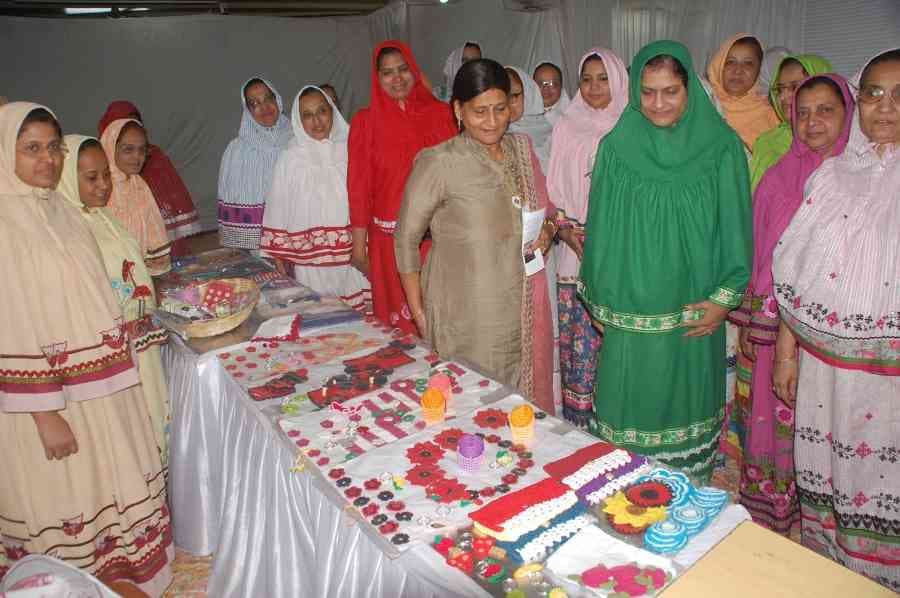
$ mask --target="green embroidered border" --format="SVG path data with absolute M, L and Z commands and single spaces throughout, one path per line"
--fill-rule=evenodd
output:
M 724 409 L 721 409 L 712 417 L 696 422 L 684 427 L 658 431 L 646 431 L 635 429 L 629 429 L 617 430 L 605 422 L 594 420 L 590 423 L 591 431 L 603 439 L 617 445 L 629 444 L 645 448 L 654 448 L 669 445 L 676 445 L 692 439 L 696 439 L 719 429 L 724 415 Z
M 744 295 L 736 291 L 726 287 L 717 287 L 708 298 L 712 302 L 727 308 L 735 308 L 741 305 Z
M 663 333 L 679 328 L 685 320 L 683 311 L 649 315 L 613 311 L 607 306 L 596 305 L 587 298 L 583 282 L 580 279 L 577 283 L 578 296 L 584 303 L 593 319 L 607 325 L 632 332 L 651 333 Z M 698 311 L 694 311 L 690 319 L 699 319 L 703 315 Z

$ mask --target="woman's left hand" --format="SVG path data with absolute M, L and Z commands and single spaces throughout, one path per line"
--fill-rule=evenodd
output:
M 697 310 L 704 310 L 705 312 L 701 319 L 684 321 L 682 325 L 690 330 L 682 336 L 691 337 L 709 336 L 713 334 L 723 322 L 730 310 L 727 308 L 707 300 L 694 304 L 686 305 L 684 309 Z

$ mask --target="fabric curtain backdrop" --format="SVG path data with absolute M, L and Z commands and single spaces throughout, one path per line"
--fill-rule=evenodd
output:
M 643 7 L 661 6 L 677 17 L 678 27 L 664 28 L 690 48 L 696 65 L 702 65 L 726 35 L 742 29 L 753 31 L 768 45 L 783 45 L 798 51 L 814 51 L 834 60 L 839 72 L 850 73 L 869 55 L 888 44 L 884 41 L 874 44 L 862 34 L 846 38 L 845 26 L 813 31 L 803 23 L 825 19 L 829 10 L 819 6 L 856 5 L 843 24 L 865 17 L 881 31 L 896 32 L 899 18 L 894 0 L 866 0 L 867 5 L 878 5 L 877 20 L 859 6 L 861 0 L 818 0 L 815 11 L 806 11 L 807 0 L 561 0 L 556 9 L 534 13 L 505 10 L 502 0 L 465 0 L 445 5 L 420 5 L 397 0 L 366 17 L 291 19 L 268 17 L 206 16 L 117 19 L 50 19 L 0 18 L 0 56 L 20 56 L 22 47 L 33 48 L 27 60 L 0 64 L 4 95 L 12 99 L 36 99 L 57 107 L 66 131 L 91 132 L 111 97 L 126 97 L 142 109 L 151 138 L 171 158 L 191 193 L 205 229 L 215 230 L 216 181 L 221 155 L 233 135 L 234 107 L 229 100 L 246 73 L 264 70 L 285 97 L 292 97 L 306 81 L 334 84 L 347 119 L 369 100 L 369 61 L 372 47 L 384 38 L 407 40 L 432 83 L 438 83 L 448 50 L 469 37 L 484 42 L 485 56 L 504 64 L 532 65 L 541 58 L 561 65 L 567 90 L 575 95 L 578 61 L 585 48 L 601 45 L 612 47 L 627 63 L 641 44 L 653 40 L 649 26 L 626 36 L 641 24 L 640 19 L 616 18 L 615 8 L 641 11 Z M 851 68 L 843 68 L 839 59 L 849 43 L 860 47 Z M 817 33 L 815 45 L 802 46 Z M 619 39 L 633 40 L 624 48 Z M 104 76 L 114 70 L 116 78 Z
M 141 108 L 153 143 L 159 145 L 174 162 L 191 193 L 205 230 L 216 229 L 216 186 L 220 159 L 236 128 L 234 92 L 250 72 L 265 71 L 273 85 L 290 98 L 308 81 L 333 83 L 348 119 L 357 108 L 369 102 L 370 50 L 380 39 L 405 36 L 406 8 L 392 6 L 365 17 L 298 19 L 293 18 L 204 16 L 119 19 L 74 19 L 0 18 L 0 56 L 20 56 L 22 47 L 32 47 L 29 60 L 35 65 L 29 68 L 23 61 L 3 61 L 0 70 L 4 84 L 3 94 L 12 99 L 32 99 L 56 106 L 65 132 L 93 132 L 111 97 L 126 97 Z

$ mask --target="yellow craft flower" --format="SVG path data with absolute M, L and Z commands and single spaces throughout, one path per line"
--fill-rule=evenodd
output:
M 666 519 L 667 513 L 666 507 L 662 506 L 654 507 L 642 507 L 631 502 L 627 499 L 624 493 L 620 491 L 606 500 L 603 511 L 612 517 L 612 522 L 618 525 L 628 525 L 638 528 L 646 528 L 654 523 Z

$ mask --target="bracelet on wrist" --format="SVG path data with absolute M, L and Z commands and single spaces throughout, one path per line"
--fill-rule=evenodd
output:
M 794 357 L 790 357 L 781 359 L 774 359 L 774 363 L 784 363 L 797 361 L 797 356 L 792 356 Z

